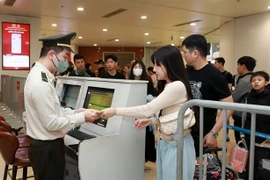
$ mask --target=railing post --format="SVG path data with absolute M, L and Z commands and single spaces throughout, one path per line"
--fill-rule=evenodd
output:
M 222 168 L 222 180 L 225 180 L 226 176 L 225 177 L 226 173 L 226 145 L 227 129 L 227 111 L 228 110 L 224 109 L 222 111 L 223 115 L 223 119 L 222 117 L 223 123 L 223 132 L 222 145 L 223 143 L 222 150 L 222 165 L 223 163 Z
M 204 117 L 203 119 L 204 115 L 204 109 L 203 107 L 199 107 L 199 113 L 200 117 L 199 115 L 200 122 L 199 137 L 199 159 L 200 163 L 199 168 L 199 179 L 202 179 L 203 178 L 202 169 L 203 171 L 202 164 L 201 162 L 203 162 L 203 140 L 204 128 L 203 130 L 204 125 L 203 121 Z
M 253 161 L 254 163 L 255 149 L 255 138 L 256 122 L 256 115 L 257 114 L 253 113 L 251 115 L 251 126 L 250 143 L 250 148 L 249 146 L 250 150 L 249 163 L 249 180 L 253 180 L 254 172 L 254 166 Z

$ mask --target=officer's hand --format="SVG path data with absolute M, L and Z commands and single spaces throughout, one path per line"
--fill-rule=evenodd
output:
M 83 112 L 87 109 L 83 108 L 78 108 L 80 109 L 75 110 L 75 114 L 78 113 Z
M 217 141 L 215 137 L 213 136 L 211 132 L 210 132 L 204 137 L 203 142 L 204 140 L 204 145 L 202 146 L 206 147 L 210 147 L 208 148 L 212 147 L 216 147 L 217 143 Z
M 116 108 L 105 108 L 107 109 L 102 109 L 104 110 L 100 111 L 100 116 L 105 118 L 109 118 L 115 115 L 116 115 Z
M 86 122 L 90 122 L 91 123 L 99 118 L 100 118 L 99 111 L 91 109 L 87 109 L 82 113 L 84 113 L 85 119 Z
M 152 123 L 152 119 L 139 119 L 141 120 L 136 120 L 135 123 L 135 128 L 140 129 L 144 128 L 148 126 Z

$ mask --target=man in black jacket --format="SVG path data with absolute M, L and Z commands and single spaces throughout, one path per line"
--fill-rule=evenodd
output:
M 75 54 L 73 60 L 74 58 L 74 63 L 76 67 L 76 70 L 75 70 L 68 75 L 71 76 L 76 76 L 87 77 L 91 77 L 90 74 L 89 74 L 86 72 L 85 63 L 83 56 L 79 54 Z
M 98 65 L 97 76 L 98 77 L 100 77 L 105 76 L 105 75 L 107 72 L 104 66 L 104 61 L 100 59 L 98 60 L 93 64 L 97 64 Z

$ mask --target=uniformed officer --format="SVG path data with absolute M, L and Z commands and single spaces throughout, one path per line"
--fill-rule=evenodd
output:
M 59 98 L 54 87 L 54 73 L 57 71 L 61 73 L 65 71 L 68 67 L 68 61 L 67 61 L 71 51 L 70 42 L 76 35 L 76 33 L 71 33 L 66 35 L 54 36 L 42 39 L 39 40 L 44 42 L 40 55 L 40 59 L 35 64 L 28 75 L 25 84 L 24 93 L 26 114 L 27 118 L 26 125 L 28 135 L 33 138 L 29 148 L 29 159 L 33 167 L 35 178 L 37 180 L 60 180 L 64 179 L 64 169 L 65 165 L 64 152 L 64 147 L 63 138 L 65 134 L 64 131 L 81 124 L 85 122 L 92 122 L 99 118 L 95 110 L 85 109 L 72 110 L 68 108 L 64 109 L 60 106 Z

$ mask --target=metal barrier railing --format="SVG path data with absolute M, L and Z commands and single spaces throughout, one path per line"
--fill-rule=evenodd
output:
M 24 111 L 25 110 L 24 105 L 24 87 L 26 79 L 25 77 L 11 76 L 10 83 L 11 81 L 10 98 L 10 109 L 17 117 L 21 119 L 22 118 L 22 114 Z
M 24 107 L 24 86 L 26 79 L 25 77 L 12 76 L 6 75 L 1 75 L 1 92 L 2 108 L 7 110 L 17 118 L 20 119 L 22 119 L 22 114 L 25 108 Z
M 231 110 L 243 112 L 247 112 L 251 114 L 251 129 L 249 157 L 249 180 L 253 180 L 254 168 L 253 160 L 254 162 L 255 144 L 256 114 L 270 115 L 270 107 L 266 106 L 235 103 L 229 103 L 216 101 L 200 100 L 190 100 L 184 104 L 181 108 L 179 112 L 179 116 L 177 134 L 179 135 L 179 139 L 177 141 L 177 180 L 183 180 L 183 146 L 184 138 L 183 134 L 184 124 L 183 120 L 185 111 L 190 107 L 195 106 L 199 106 L 200 112 L 200 140 L 199 138 L 200 144 L 200 154 L 199 179 L 202 180 L 202 173 L 203 151 L 203 112 L 204 112 L 203 108 L 207 108 L 222 109 L 223 117 L 223 127 L 227 127 L 227 110 Z M 226 128 L 221 129 L 223 133 L 222 144 L 222 164 L 224 164 L 222 167 L 222 180 L 225 180 L 226 160 Z
M 8 75 L 1 75 L 1 100 L 3 104 L 4 107 L 10 107 L 9 94 L 10 96 L 10 76 Z

